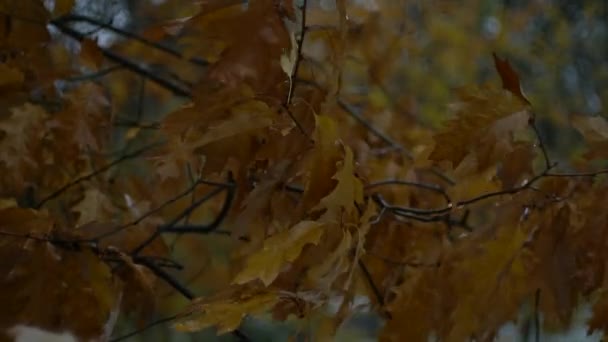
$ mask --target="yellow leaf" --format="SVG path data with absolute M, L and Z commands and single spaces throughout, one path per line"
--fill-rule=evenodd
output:
M 354 169 L 353 152 L 349 147 L 345 147 L 345 156 L 340 169 L 336 173 L 333 178 L 337 181 L 337 185 L 331 193 L 322 199 L 318 205 L 312 210 L 326 209 L 326 212 L 323 217 L 328 220 L 334 220 L 339 217 L 342 209 L 344 209 L 348 215 L 356 211 L 355 203 L 363 203 L 363 183 L 356 177 Z
M 275 280 L 284 265 L 297 259 L 305 245 L 309 244 L 317 244 L 324 232 L 322 223 L 311 221 L 302 221 L 291 228 L 275 235 L 265 240 L 263 248 L 252 255 L 247 260 L 245 268 L 235 277 L 233 283 L 238 284 L 242 284 L 258 278 L 267 286 Z
M 305 184 L 305 189 L 302 200 L 302 205 L 306 210 L 318 203 L 318 201 L 329 193 L 334 186 L 331 181 L 331 177 L 336 173 L 336 163 L 340 157 L 340 152 L 338 144 L 338 137 L 337 124 L 332 118 L 325 116 L 316 116 L 316 128 L 314 136 L 315 144 L 309 164 L 309 176 Z
M 463 341 L 481 330 L 497 329 L 503 322 L 516 318 L 519 309 L 522 302 L 534 289 L 530 287 L 526 264 L 527 254 L 523 253 L 524 244 L 528 237 L 519 226 L 504 225 L 500 230 L 495 238 L 488 241 L 480 247 L 483 251 L 477 256 L 465 256 L 465 260 L 454 265 L 445 281 L 452 287 L 453 295 L 457 305 L 451 315 L 453 325 L 445 339 L 447 341 Z M 476 248 L 469 244 L 466 249 Z
M 345 289 L 349 287 L 351 282 L 354 271 L 358 266 L 357 264 L 360 259 L 365 253 L 365 245 L 367 234 L 371 228 L 371 224 L 370 222 L 372 218 L 377 212 L 376 206 L 373 201 L 370 200 L 366 209 L 361 217 L 360 222 L 357 228 L 356 233 L 356 237 L 357 239 L 355 253 L 350 271 L 346 282 L 344 287 Z
M 351 248 L 353 239 L 352 235 L 348 230 L 344 230 L 343 233 L 342 238 L 339 243 L 324 259 L 324 261 L 319 264 L 312 267 L 308 273 L 308 278 L 310 279 L 324 290 L 328 291 L 338 276 L 348 271 L 350 263 L 349 261 Z
M 230 298 L 222 298 L 219 300 L 208 300 L 201 298 L 195 300 L 186 311 L 187 318 L 175 324 L 174 328 L 179 331 L 192 332 L 201 330 L 211 326 L 216 326 L 219 334 L 223 334 L 235 330 L 240 324 L 243 318 L 248 315 L 265 312 L 274 306 L 280 299 L 277 293 L 263 291 L 259 291 L 252 294 L 247 294 Z

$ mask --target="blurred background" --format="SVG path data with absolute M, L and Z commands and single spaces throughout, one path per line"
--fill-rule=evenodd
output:
M 550 153 L 566 165 L 583 151 L 582 140 L 571 124 L 572 118 L 580 115 L 605 116 L 608 102 L 608 0 L 573 1 L 564 0 L 348 0 L 350 27 L 342 91 L 350 101 L 365 106 L 367 115 L 375 115 L 375 122 L 382 127 L 382 115 L 405 116 L 431 128 L 440 126 L 448 116 L 447 106 L 454 100 L 454 90 L 464 85 L 500 82 L 493 63 L 492 53 L 509 60 L 520 76 L 524 91 L 532 104 Z M 77 0 L 72 12 L 93 17 L 117 27 L 143 35 L 152 35 L 154 29 L 172 20 L 197 13 L 197 1 L 171 0 Z M 211 293 L 227 278 L 230 244 L 238 243 L 222 237 L 206 237 L 200 240 L 166 241 L 175 248 L 176 258 L 184 263 L 187 271 L 178 276 L 199 294 Z M 112 82 L 112 74 L 108 79 L 116 94 L 114 98 L 124 101 L 118 109 L 123 117 L 143 121 L 157 119 L 180 102 L 176 99 L 168 106 L 155 106 L 161 95 L 152 91 L 143 96 L 143 111 L 134 109 L 141 101 L 132 92 L 142 84 L 138 76 L 126 76 L 135 87 L 123 82 L 121 87 Z M 246 319 L 242 331 L 254 341 L 286 341 L 315 327 L 315 321 L 277 323 L 262 319 Z M 362 313 L 349 321 L 341 330 L 335 341 L 374 341 L 382 322 L 370 312 L 362 298 Z M 168 326 L 159 326 L 128 340 L 139 341 L 236 341 L 233 335 L 218 336 L 211 330 L 196 334 L 175 333 Z M 308 0 L 307 24 L 312 28 L 335 24 L 335 0 Z M 124 36 L 84 23 L 77 23 L 74 28 L 95 38 L 100 46 L 127 49 L 130 43 Z M 543 332 L 544 341 L 575 341 L 600 340 L 598 335 L 587 337 L 584 322 L 589 313 L 583 305 L 570 332 L 557 334 Z M 525 314 L 519 323 L 506 325 L 501 333 L 501 341 L 527 340 Z M 162 311 L 179 310 L 186 302 L 169 292 L 161 301 Z M 124 318 L 117 327 L 117 336 L 136 328 L 137 324 Z M 123 137 L 129 127 L 117 127 L 117 137 Z M 304 49 L 314 55 L 315 45 L 307 42 Z M 245 6 L 247 1 L 226 1 L 227 3 Z M 47 6 L 53 7 L 53 0 L 45 0 Z M 164 71 L 171 65 L 159 65 Z M 292 0 L 298 6 L 303 0 Z M 167 41 L 177 47 L 179 42 Z

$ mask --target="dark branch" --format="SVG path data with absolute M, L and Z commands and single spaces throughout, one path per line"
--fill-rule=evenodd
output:
M 302 48 L 306 33 L 307 28 L 306 23 L 307 0 L 303 0 L 301 8 L 300 7 L 301 13 L 300 34 L 297 41 L 296 54 L 296 58 L 292 72 L 290 76 L 290 85 L 287 97 L 285 101 L 285 107 L 287 107 L 291 104 L 293 92 L 294 92 L 296 84 L 295 79 L 298 73 L 302 58 Z M 290 111 L 288 111 L 293 120 L 296 121 Z M 295 123 L 299 126 L 297 122 Z
M 427 190 L 435 192 L 443 196 L 447 203 L 451 203 L 452 202 L 449 196 L 445 190 L 441 187 L 437 185 L 428 183 L 421 183 L 394 179 L 385 180 L 376 182 L 371 182 L 370 184 L 366 185 L 365 189 L 368 190 L 377 187 L 391 185 L 402 185 L 416 187 Z
M 185 209 L 169 223 L 165 225 L 157 227 L 156 231 L 131 252 L 131 255 L 136 255 L 142 251 L 147 246 L 151 243 L 163 233 L 170 231 L 175 227 L 178 222 L 189 215 L 200 206 L 223 191 L 227 189 L 227 196 L 221 211 L 212 224 L 214 227 L 213 229 L 217 228 L 226 215 L 232 200 L 234 188 L 234 182 L 232 174 L 229 173 L 228 177 L 228 181 L 226 184 L 220 183 L 212 183 L 217 186 L 217 187 L 199 199 L 193 202 L 190 206 Z
M 161 226 L 160 228 L 163 233 L 192 233 L 207 234 L 214 231 L 219 227 L 226 217 L 232 204 L 235 194 L 235 190 L 234 183 L 229 183 L 230 185 L 226 186 L 227 193 L 224 202 L 220 211 L 216 217 L 211 223 L 204 225 L 187 225 L 175 226 L 170 224 L 165 226 Z
M 98 47 L 104 56 L 110 60 L 119 64 L 127 69 L 144 77 L 156 83 L 160 86 L 170 91 L 177 96 L 187 97 L 191 97 L 190 89 L 185 89 L 159 76 L 154 72 L 145 68 L 134 62 L 106 48 Z M 60 20 L 54 20 L 49 23 L 54 26 L 66 35 L 80 42 L 86 38 L 86 35 L 73 29 Z
M 128 38 L 139 42 L 143 44 L 181 59 L 185 59 L 185 57 L 179 52 L 167 46 L 149 40 L 139 35 L 100 21 L 94 18 L 86 16 L 74 14 L 69 14 L 51 21 L 51 24 L 61 23 L 60 24 L 71 22 L 85 22 L 113 32 Z M 199 58 L 193 57 L 188 59 L 188 61 L 196 65 L 203 66 L 208 66 L 208 62 Z
M 136 225 L 143 221 L 145 219 L 157 213 L 167 206 L 192 193 L 197 186 L 201 184 L 209 184 L 213 182 L 206 181 L 199 179 L 184 191 L 178 194 L 161 205 L 147 212 L 136 219 L 132 221 L 118 227 L 110 231 L 104 233 L 92 238 L 82 241 L 89 241 L 94 242 L 115 234 L 123 230 Z M 213 185 L 217 185 L 214 182 Z
M 156 276 L 164 281 L 186 298 L 191 300 L 196 297 L 194 293 L 190 290 L 184 286 L 176 279 L 160 267 L 150 260 L 145 258 L 140 258 L 137 263 L 146 267 L 152 271 Z

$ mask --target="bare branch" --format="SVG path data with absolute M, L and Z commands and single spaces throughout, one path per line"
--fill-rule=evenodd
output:
M 143 44 L 181 59 L 185 59 L 185 57 L 179 52 L 167 46 L 151 41 L 139 35 L 114 26 L 100 21 L 94 18 L 82 15 L 72 14 L 68 14 L 59 18 L 52 20 L 51 24 L 55 25 L 57 23 L 61 24 L 71 22 L 84 22 L 113 32 L 128 38 L 139 42 Z M 200 66 L 208 66 L 208 62 L 202 59 L 194 57 L 186 59 L 193 64 Z

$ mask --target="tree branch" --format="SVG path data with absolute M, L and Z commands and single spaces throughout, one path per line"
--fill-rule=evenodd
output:
M 60 24 L 72 22 L 84 22 L 113 32 L 128 38 L 139 42 L 145 45 L 166 53 L 173 56 L 182 59 L 186 58 L 179 52 L 167 46 L 149 40 L 139 35 L 100 21 L 94 18 L 82 15 L 72 14 L 68 14 L 51 21 L 51 24 L 60 23 Z M 209 66 L 208 62 L 202 59 L 194 57 L 186 59 L 193 64 L 200 66 Z
M 149 79 L 164 88 L 170 91 L 177 96 L 187 97 L 191 97 L 190 89 L 185 89 L 157 75 L 152 71 L 145 68 L 136 63 L 129 60 L 106 48 L 99 47 L 99 48 L 103 55 L 110 60 L 119 64 L 129 70 Z M 53 20 L 49 23 L 54 26 L 66 35 L 79 42 L 85 39 L 86 35 L 73 29 L 60 20 Z

